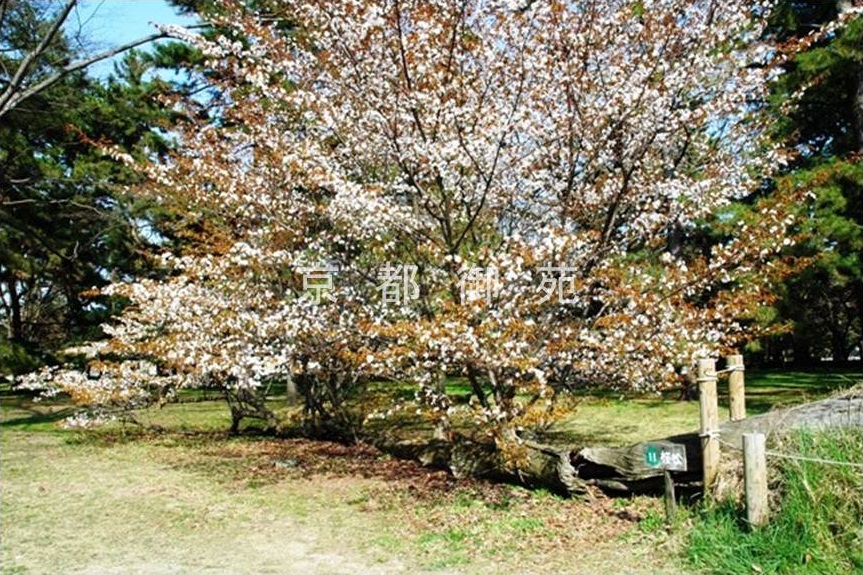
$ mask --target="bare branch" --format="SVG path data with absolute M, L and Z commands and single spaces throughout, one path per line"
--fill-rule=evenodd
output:
M 0 99 L 0 119 L 23 101 L 49 88 L 73 72 L 86 68 L 95 63 L 112 57 L 141 45 L 163 38 L 168 37 L 167 33 L 159 32 L 100 53 L 90 58 L 71 63 L 40 82 L 19 93 L 13 93 L 6 97 Z
M 142 37 L 111 49 L 106 50 L 91 57 L 72 62 L 41 81 L 21 91 L 21 83 L 33 60 L 44 52 L 43 44 L 47 45 L 46 39 L 56 34 L 56 30 L 68 16 L 69 12 L 77 0 L 70 0 L 63 13 L 52 26 L 52 30 L 43 40 L 39 47 L 29 54 L 16 73 L 15 77 L 0 97 L 0 119 L 25 100 L 46 90 L 67 76 L 73 73 L 137 47 L 161 39 L 171 37 L 169 32 L 163 31 Z M 188 29 L 208 28 L 209 24 L 205 23 L 184 27 Z
M 19 66 L 0 98 L 0 117 L 2 117 L 10 101 L 12 101 L 15 95 L 19 90 L 26 75 L 35 61 L 42 56 L 59 31 L 77 2 L 77 0 L 69 0 L 56 18 L 48 31 L 34 50 L 28 53 Z

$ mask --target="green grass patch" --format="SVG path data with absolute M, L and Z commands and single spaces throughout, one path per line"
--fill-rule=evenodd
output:
M 562 573 L 576 565 L 590 573 L 646 572 L 679 572 L 678 539 L 667 534 L 659 498 L 584 502 L 507 486 L 477 486 L 411 473 L 387 459 L 351 458 L 332 445 L 318 453 L 315 443 L 298 444 L 248 433 L 228 438 L 229 414 L 225 402 L 210 392 L 184 392 L 181 402 L 133 414 L 143 426 L 112 424 L 97 431 L 71 432 L 58 424 L 75 410 L 61 398 L 42 402 L 0 386 L 2 406 L 0 536 L 4 572 L 119 572 L 132 565 L 140 572 L 275 572 L 305 556 L 309 572 L 332 572 L 348 558 L 360 573 L 372 561 L 381 573 L 438 570 L 488 574 L 513 572 Z M 804 466 L 782 469 L 783 512 L 766 529 L 749 533 L 737 508 L 724 506 L 682 514 L 696 525 L 687 550 L 687 567 L 697 571 L 803 573 L 860 571 L 860 474 L 854 470 Z M 625 444 L 692 430 L 698 427 L 698 402 L 678 400 L 674 393 L 633 396 L 609 391 L 565 398 L 573 408 L 545 439 L 578 445 Z M 853 372 L 811 372 L 747 373 L 750 413 L 824 397 L 861 379 Z M 370 422 L 403 437 L 429 433 L 430 423 L 410 405 L 389 419 Z M 860 440 L 850 447 L 813 436 L 786 450 L 835 459 L 861 450 Z M 373 383 L 369 401 L 379 401 L 384 409 L 414 396 L 409 384 Z M 471 390 L 462 379 L 446 383 L 458 406 L 466 402 Z M 792 491 L 794 473 L 805 473 L 807 489 Z M 274 398 L 271 407 L 286 411 L 284 399 Z M 824 493 L 815 488 L 825 482 L 833 486 Z M 782 519 L 796 505 L 795 519 Z M 850 473 L 837 478 L 819 473 Z M 856 513 L 857 521 L 853 526 L 846 518 Z M 798 504 L 784 502 L 793 495 Z
M 136 429 L 161 429 L 177 432 L 223 432 L 229 430 L 231 419 L 227 403 L 219 394 L 210 390 L 184 390 L 180 395 L 180 401 L 165 404 L 161 406 L 135 410 L 125 413 L 118 413 L 118 420 L 99 427 L 95 434 L 134 434 Z M 12 390 L 8 384 L 0 386 L 0 427 L 5 431 L 46 432 L 62 432 L 64 420 L 80 411 L 63 395 L 44 400 L 34 393 Z M 268 400 L 269 407 L 276 412 L 286 410 L 284 398 Z M 240 429 L 261 427 L 261 422 L 254 419 L 244 419 Z
M 746 396 L 747 410 L 752 413 L 762 413 L 778 407 L 818 400 L 859 383 L 863 380 L 863 371 L 858 367 L 836 367 L 814 368 L 802 370 L 749 370 L 745 373 L 746 381 Z M 727 393 L 727 380 L 723 378 L 720 382 L 720 393 Z M 727 406 L 727 395 L 724 399 Z
M 50 432 L 58 430 L 58 424 L 68 417 L 74 414 L 77 409 L 67 401 L 61 398 L 49 400 L 40 400 L 34 393 L 24 393 L 12 391 L 8 384 L 0 385 L 0 428 L 4 431 L 14 429 L 22 431 L 43 432 Z
M 625 445 L 650 439 L 688 432 L 698 427 L 699 418 L 698 403 L 694 401 L 680 401 L 658 397 L 623 398 L 583 397 L 570 412 L 543 435 L 543 440 L 553 443 L 566 443 L 574 445 Z
M 579 445 L 626 445 L 649 439 L 690 432 L 699 428 L 699 412 L 698 401 L 679 400 L 679 390 L 671 390 L 659 393 L 636 395 L 618 391 L 607 390 L 602 392 L 595 391 L 575 396 L 573 409 L 543 436 L 549 442 Z M 746 372 L 746 402 L 748 415 L 753 415 L 784 407 L 822 399 L 860 383 L 863 378 L 859 367 L 841 368 L 830 367 L 821 369 L 768 371 L 750 370 Z M 728 418 L 727 377 L 721 376 L 718 387 L 721 421 Z
M 722 574 L 829 574 L 860 573 L 863 569 L 863 495 L 861 489 L 862 476 L 859 468 L 784 459 L 779 461 L 778 506 L 766 527 L 752 529 L 746 524 L 743 510 L 731 502 L 706 507 L 695 515 L 694 526 L 688 538 L 686 557 L 692 567 L 702 572 Z M 863 434 L 858 430 L 815 432 L 800 432 L 778 446 L 778 450 L 817 458 L 860 464 L 863 451 Z

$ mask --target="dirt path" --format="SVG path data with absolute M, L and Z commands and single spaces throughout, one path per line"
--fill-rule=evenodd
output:
M 673 572 L 674 564 L 669 558 L 675 545 L 655 525 L 659 507 L 649 500 L 637 500 L 625 509 L 620 504 L 604 499 L 591 505 L 506 486 L 453 482 L 447 475 L 383 457 L 372 449 L 296 441 L 160 437 L 118 442 L 71 441 L 76 435 L 9 431 L 3 433 L 0 453 L 2 573 L 131 574 L 381 574 L 566 573 Z

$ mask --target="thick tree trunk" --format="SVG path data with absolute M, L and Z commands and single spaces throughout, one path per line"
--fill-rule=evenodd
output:
M 477 371 L 474 365 L 468 365 L 468 378 L 471 385 L 473 395 L 476 396 L 481 406 L 487 410 L 489 407 L 489 403 L 485 393 L 479 381 Z
M 687 456 L 687 472 L 671 472 L 676 483 L 693 486 L 700 485 L 702 470 L 700 439 L 697 432 L 663 438 L 623 447 L 586 447 L 552 446 L 529 442 L 522 443 L 523 455 L 516 466 L 508 465 L 494 444 L 477 442 L 464 437 L 457 437 L 452 441 L 376 442 L 380 448 L 398 457 L 414 459 L 427 466 L 448 469 L 457 477 L 475 477 L 545 488 L 564 495 L 583 496 L 591 485 L 613 494 L 662 493 L 664 489 L 663 472 L 646 464 L 644 455 L 646 444 L 673 444 L 685 446 Z M 723 424 L 720 430 L 722 442 L 727 446 L 741 446 L 743 433 L 757 431 L 770 435 L 800 428 L 863 427 L 863 390 L 858 389 L 846 396 L 819 401 Z
M 286 401 L 288 405 L 294 405 L 298 404 L 299 400 L 299 394 L 297 386 L 292 374 L 288 373 L 286 380 Z
M 571 449 L 562 448 L 528 442 L 524 443 L 525 455 L 516 466 L 508 465 L 496 445 L 489 442 L 478 442 L 463 436 L 455 436 L 452 441 L 375 441 L 378 448 L 399 458 L 415 460 L 428 467 L 448 470 L 457 478 L 471 477 L 524 485 L 537 488 L 541 487 L 563 495 L 584 495 L 587 490 L 587 484 L 579 478 L 571 462 Z

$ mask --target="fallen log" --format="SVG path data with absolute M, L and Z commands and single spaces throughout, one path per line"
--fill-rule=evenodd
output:
M 578 477 L 588 484 L 596 485 L 609 492 L 628 493 L 662 492 L 663 487 L 663 471 L 649 466 L 645 463 L 644 452 L 647 444 L 676 444 L 686 447 L 687 471 L 676 471 L 670 472 L 676 483 L 694 485 L 700 483 L 702 478 L 702 468 L 700 438 L 697 432 L 675 436 L 636 444 L 625 447 L 587 447 L 572 451 L 571 458 Z M 724 422 L 719 429 L 720 444 L 725 451 L 742 448 L 743 433 L 760 432 L 769 437 L 802 428 L 819 429 L 842 427 L 854 427 L 863 429 L 863 391 L 856 389 L 846 395 L 774 411 L 740 420 Z
M 596 485 L 606 492 L 622 494 L 658 493 L 664 490 L 663 470 L 646 465 L 644 451 L 648 444 L 661 446 L 680 445 L 686 448 L 686 471 L 672 471 L 671 475 L 676 484 L 693 485 L 701 481 L 702 473 L 701 443 L 698 432 L 684 434 L 622 447 L 587 447 L 572 451 L 570 456 L 578 477 L 589 485 Z
M 449 470 L 456 477 L 474 477 L 544 488 L 567 496 L 583 496 L 592 485 L 610 494 L 662 493 L 664 489 L 663 471 L 647 465 L 644 454 L 647 444 L 680 445 L 686 448 L 687 471 L 671 471 L 674 482 L 682 486 L 699 487 L 702 477 L 701 445 L 698 431 L 644 442 L 622 447 L 592 447 L 556 446 L 527 441 L 521 443 L 522 453 L 515 464 L 507 461 L 494 443 L 477 441 L 459 435 L 451 440 L 413 441 L 372 440 L 378 447 L 394 456 L 416 460 L 427 466 Z M 844 395 L 723 424 L 720 429 L 720 439 L 725 449 L 740 447 L 743 433 L 758 431 L 769 436 L 800 428 L 863 427 L 863 389 L 858 388 Z
M 451 441 L 435 440 L 388 441 L 380 437 L 373 441 L 379 449 L 396 457 L 415 460 L 428 467 L 448 470 L 456 478 L 472 477 L 523 485 L 534 488 L 545 488 L 562 495 L 579 497 L 587 492 L 587 484 L 579 478 L 571 462 L 571 449 L 567 448 L 528 442 L 522 444 L 524 456 L 520 457 L 517 466 L 507 462 L 501 452 L 494 443 L 474 440 L 457 434 Z

